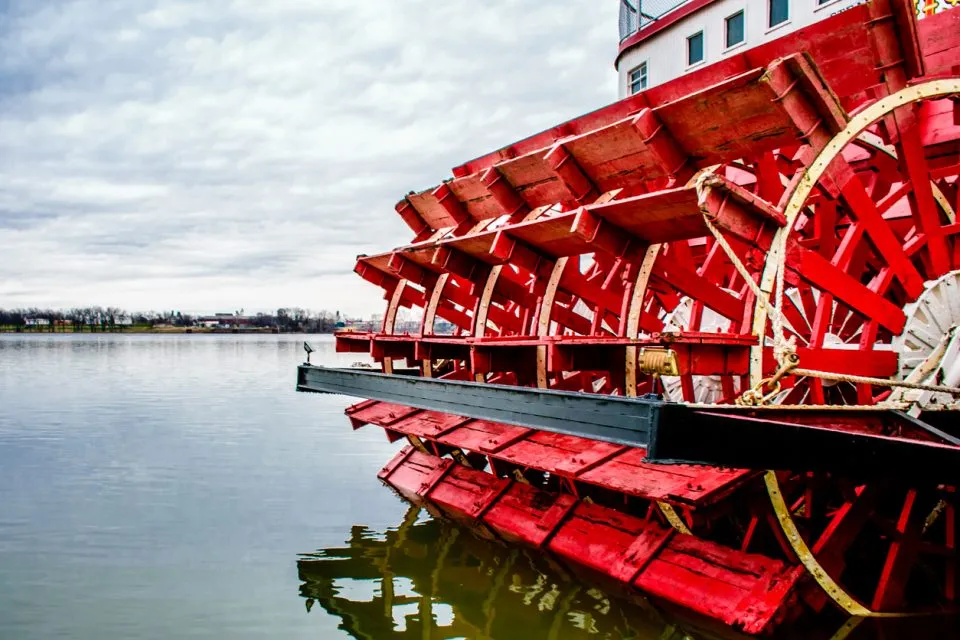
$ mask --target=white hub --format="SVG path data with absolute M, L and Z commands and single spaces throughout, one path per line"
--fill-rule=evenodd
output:
M 899 379 L 905 379 L 932 354 L 946 334 L 955 326 L 960 325 L 960 271 L 953 271 L 934 281 L 927 281 L 925 290 L 916 301 L 906 306 L 904 310 L 907 318 L 904 331 L 893 339 L 893 346 L 899 357 Z
M 960 270 L 954 270 L 935 280 L 926 283 L 925 290 L 916 301 L 905 307 L 906 321 L 904 331 L 893 339 L 893 347 L 899 358 L 898 379 L 939 385 L 956 386 L 960 383 L 960 283 Z M 950 395 L 915 391 L 897 393 L 899 399 L 913 401 L 926 405 L 947 403 L 953 400 Z

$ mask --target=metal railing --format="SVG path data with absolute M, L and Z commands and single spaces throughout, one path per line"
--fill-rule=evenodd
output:
M 619 27 L 620 41 L 622 41 L 643 27 L 686 3 L 688 0 L 620 0 Z

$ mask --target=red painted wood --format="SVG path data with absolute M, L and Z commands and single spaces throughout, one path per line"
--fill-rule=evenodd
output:
M 532 429 L 482 420 L 471 420 L 450 433 L 446 434 L 439 439 L 441 443 L 473 451 L 492 454 L 497 452 L 511 443 L 532 433 Z
M 709 164 L 752 156 L 794 142 L 798 133 L 790 119 L 778 103 L 771 100 L 773 96 L 767 83 L 758 81 L 764 74 L 764 69 L 756 69 L 691 94 L 683 99 L 657 106 L 653 112 L 667 128 L 681 149 L 700 160 L 700 164 Z
M 610 566 L 608 571 L 612 577 L 623 582 L 632 583 L 669 541 L 675 532 L 671 529 L 651 526 L 647 524 L 638 534 L 630 545 Z
M 744 316 L 744 302 L 723 290 L 720 286 L 706 279 L 676 260 L 658 260 L 654 268 L 654 275 L 683 294 L 701 302 L 721 315 L 733 321 L 738 321 Z
M 500 215 L 514 216 L 523 215 L 529 212 L 530 208 L 524 200 L 500 171 L 495 166 L 484 172 L 481 176 L 481 181 L 500 208 Z
M 370 351 L 371 341 L 372 334 L 364 332 L 337 332 L 335 335 L 335 348 L 336 352 L 341 353 L 349 352 L 356 353 L 366 353 Z
M 540 470 L 625 494 L 647 499 L 674 502 L 695 508 L 709 504 L 755 476 L 754 472 L 690 465 L 655 465 L 642 462 L 646 451 L 592 440 L 481 420 L 466 420 L 452 416 L 445 418 L 434 412 L 421 412 L 428 417 L 423 425 L 418 425 L 414 414 L 410 419 L 396 419 L 395 405 L 390 405 L 392 411 L 385 411 L 384 426 L 398 433 L 415 436 L 467 451 L 473 451 L 525 468 Z M 378 410 L 376 406 L 365 408 L 364 419 L 375 416 Z
M 391 426 L 407 417 L 420 413 L 419 409 L 406 406 L 383 402 L 376 403 L 358 408 L 347 408 L 347 414 L 356 428 L 366 424 L 374 424 L 384 427 Z
M 396 205 L 396 211 L 404 222 L 418 235 L 429 232 L 430 228 L 435 228 L 436 220 L 429 221 L 422 216 L 418 210 L 414 202 L 405 199 Z
M 792 266 L 799 276 L 821 289 L 832 293 L 837 299 L 842 301 L 865 316 L 874 319 L 895 334 L 899 334 L 903 329 L 905 322 L 903 311 L 847 274 L 825 260 L 817 252 L 802 250 L 798 262 Z
M 378 473 L 378 478 L 385 481 L 389 479 L 391 475 L 407 461 L 416 451 L 412 444 L 405 447 L 388 462 Z
M 562 144 L 557 144 L 543 156 L 543 160 L 553 172 L 572 198 L 579 204 L 586 204 L 595 200 L 600 194 L 597 187 L 579 164 L 576 159 Z M 557 202 L 562 202 L 564 198 L 556 198 Z
M 907 493 L 897 518 L 894 536 L 884 563 L 872 604 L 873 610 L 888 611 L 902 605 L 910 569 L 917 555 L 920 532 L 923 520 L 918 513 L 917 492 L 911 489 Z
M 586 211 L 606 221 L 648 243 L 660 243 L 704 236 L 706 232 L 702 216 L 697 205 L 697 195 L 695 189 L 681 188 L 661 191 L 586 207 Z
M 580 475 L 578 479 L 583 482 L 607 488 L 624 494 L 653 500 L 673 502 L 700 506 L 702 501 L 707 504 L 715 496 L 723 493 L 734 485 L 740 485 L 754 475 L 745 470 L 718 470 L 713 468 L 690 465 L 655 465 L 644 462 L 646 452 L 642 449 L 631 449 L 626 452 Z
M 861 101 L 867 88 L 879 82 L 869 35 L 863 24 L 868 20 L 865 7 L 859 6 L 765 44 L 728 57 L 721 61 L 549 129 L 477 158 L 454 169 L 454 176 L 460 177 L 479 172 L 499 162 L 548 148 L 562 138 L 581 135 L 586 132 L 607 126 L 647 107 L 678 99 L 730 77 L 768 65 L 774 60 L 802 51 L 808 52 L 817 63 L 828 83 L 847 105 Z M 929 58 L 957 47 L 955 33 L 960 32 L 942 17 L 951 11 L 920 22 L 921 41 L 929 68 Z M 935 70 L 943 68 L 943 64 L 934 65 Z
M 445 489 L 449 490 L 451 483 L 443 483 L 444 479 L 453 472 L 455 471 L 458 466 L 454 460 L 447 458 L 440 458 L 439 461 L 429 474 L 423 478 L 416 493 L 426 499 L 436 487 L 442 483 Z
M 871 197 L 858 179 L 854 177 L 841 187 L 841 193 L 852 213 L 861 224 L 863 229 L 870 237 L 880 253 L 895 272 L 909 295 L 916 298 L 923 290 L 923 278 L 904 252 L 901 241 L 896 237 L 882 217 Z M 929 178 L 926 178 L 926 184 L 929 189 Z M 932 203 L 932 193 L 930 197 Z
M 662 120 L 650 109 L 644 109 L 635 117 L 633 122 L 634 126 L 643 137 L 643 141 L 655 158 L 663 173 L 671 177 L 679 183 L 684 183 L 690 180 L 697 171 L 693 160 L 680 143 L 676 140 Z
M 960 11 L 944 11 L 934 15 L 926 17 L 917 24 L 920 45 L 924 58 L 925 71 L 929 75 L 948 74 L 955 73 L 955 67 L 960 56 Z
M 385 479 L 402 494 L 417 502 L 423 501 L 424 486 L 430 486 L 428 501 L 451 518 L 488 527 L 506 540 L 534 547 L 546 546 L 549 551 L 565 561 L 637 587 L 662 598 L 751 633 L 766 632 L 798 610 L 794 590 L 799 574 L 792 566 L 760 556 L 748 554 L 677 533 L 653 521 L 633 517 L 599 505 L 579 502 L 571 496 L 555 496 L 521 483 L 496 479 L 492 475 L 457 465 L 450 467 L 440 459 L 406 448 L 387 466 L 393 470 Z
M 484 516 L 502 497 L 510 488 L 515 483 L 507 478 L 499 478 L 494 482 L 489 484 L 486 489 L 473 504 L 473 509 L 466 514 L 474 520 L 478 520 Z
M 801 367 L 817 370 L 827 370 L 841 374 L 867 376 L 886 378 L 895 375 L 898 369 L 898 355 L 892 351 L 859 350 L 851 349 L 832 349 L 828 348 L 814 349 L 799 347 L 796 352 L 800 358 Z M 764 352 L 764 369 L 770 371 L 775 370 L 776 366 L 772 348 Z
M 691 609 L 704 612 L 733 626 L 741 626 L 747 633 L 757 633 L 771 626 L 772 620 L 777 614 L 769 604 L 768 597 L 785 609 L 793 606 L 790 595 L 798 580 L 799 574 L 779 562 L 758 556 L 741 556 L 742 562 L 735 568 L 720 564 L 728 557 L 720 548 L 703 544 L 687 536 L 676 536 L 664 551 L 655 558 L 633 583 L 647 593 L 667 598 Z
M 410 416 L 393 423 L 390 428 L 408 435 L 412 435 L 423 438 L 436 439 L 469 421 L 469 418 L 431 411 L 421 411 Z
M 503 493 L 499 501 L 487 510 L 483 518 L 484 523 L 488 524 L 509 541 L 518 542 L 524 545 L 539 548 L 553 531 L 547 525 L 557 526 L 560 517 L 568 515 L 570 508 L 576 504 L 572 497 L 547 494 L 525 484 L 513 482 L 510 489 Z
M 900 132 L 900 156 L 905 167 L 913 188 L 909 197 L 919 226 L 926 235 L 929 255 L 934 276 L 939 276 L 950 270 L 949 260 L 945 240 L 940 230 L 939 209 L 934 200 L 930 180 L 930 173 L 921 143 L 919 131 L 914 127 Z

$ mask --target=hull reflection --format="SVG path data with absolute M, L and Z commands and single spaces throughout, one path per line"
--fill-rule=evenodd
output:
M 414 505 L 397 528 L 378 533 L 355 525 L 346 546 L 303 555 L 298 562 L 300 592 L 309 611 L 316 606 L 341 619 L 340 627 L 356 638 L 521 638 L 526 639 L 628 638 L 668 640 L 691 638 L 745 638 L 724 629 L 722 635 L 670 621 L 646 600 L 627 601 L 610 595 L 571 574 L 548 559 L 478 537 L 473 532 L 443 519 L 434 519 Z
M 354 525 L 344 546 L 303 554 L 297 562 L 301 596 L 309 613 L 316 607 L 340 620 L 339 627 L 357 639 L 413 639 L 480 638 L 508 640 L 631 638 L 637 640 L 734 640 L 748 637 L 708 619 L 690 617 L 685 610 L 666 608 L 640 596 L 597 587 L 596 575 L 574 575 L 545 555 L 535 554 L 484 537 L 484 530 L 464 527 L 412 505 L 398 526 L 380 532 Z M 912 640 L 918 637 L 960 637 L 957 617 L 934 616 L 883 620 L 844 619 L 828 608 L 808 626 L 783 628 L 774 637 L 792 640 Z

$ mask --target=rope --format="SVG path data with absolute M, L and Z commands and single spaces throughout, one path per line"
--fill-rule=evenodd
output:
M 735 407 L 741 410 L 748 411 L 758 407 L 764 411 L 776 412 L 781 411 L 785 412 L 806 411 L 868 411 L 905 410 L 910 408 L 911 402 L 893 402 L 885 401 L 880 403 L 868 405 L 837 405 L 815 404 L 793 405 L 748 405 L 744 404 L 722 405 L 707 403 L 682 403 L 687 407 L 694 409 L 724 410 L 728 411 Z
M 705 225 L 739 274 L 744 280 L 759 303 L 763 306 L 773 322 L 774 344 L 774 354 L 778 364 L 782 364 L 788 358 L 788 354 L 796 352 L 795 338 L 786 339 L 784 330 L 785 327 L 794 334 L 798 333 L 784 317 L 781 310 L 784 284 L 783 258 L 779 262 L 776 285 L 777 305 L 772 305 L 732 247 L 713 223 L 702 206 L 705 199 L 705 186 L 718 181 L 718 175 L 707 172 L 697 178 L 696 187 Z M 760 346 L 763 347 L 763 336 L 760 336 Z
M 859 384 L 867 384 L 879 386 L 901 387 L 911 389 L 921 390 L 954 395 L 960 395 L 960 388 L 941 385 L 936 385 L 893 380 L 889 379 L 847 374 L 840 374 L 829 372 L 799 368 L 793 368 L 792 373 L 797 376 L 814 377 L 829 380 Z

